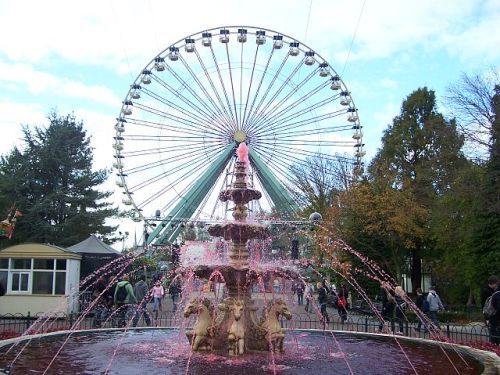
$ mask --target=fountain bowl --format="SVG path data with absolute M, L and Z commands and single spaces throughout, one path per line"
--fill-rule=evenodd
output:
M 209 235 L 216 237 L 222 237 L 226 240 L 232 240 L 236 242 L 243 243 L 247 241 L 248 239 L 257 238 L 261 239 L 265 238 L 270 234 L 267 228 L 259 224 L 253 224 L 242 222 L 229 222 L 224 224 L 217 224 L 211 225 L 208 229 Z
M 71 336 L 49 370 L 49 374 L 86 374 L 93 373 L 124 374 L 154 373 L 173 374 L 202 374 L 207 375 L 223 373 L 227 375 L 248 373 L 257 374 L 323 374 L 327 373 L 344 374 L 413 374 L 412 365 L 418 374 L 456 374 L 455 365 L 460 374 L 498 375 L 500 366 L 500 358 L 492 353 L 458 345 L 427 340 L 374 334 L 339 331 L 289 330 L 285 340 L 286 354 L 276 354 L 259 352 L 249 353 L 235 359 L 216 351 L 202 354 L 191 351 L 182 330 L 175 328 L 142 328 L 137 329 L 102 329 L 78 331 L 64 331 L 21 337 L 0 342 L 0 374 L 11 374 L 42 373 L 70 332 Z M 11 369 L 5 370 L 8 365 L 30 339 L 28 344 Z M 6 350 L 13 345 L 17 345 L 7 355 Z M 411 363 L 405 358 L 405 353 L 409 356 Z

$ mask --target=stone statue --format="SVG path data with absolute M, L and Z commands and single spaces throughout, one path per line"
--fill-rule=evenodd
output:
M 231 309 L 233 320 L 228 332 L 228 340 L 229 356 L 235 356 L 244 354 L 245 348 L 245 333 L 244 310 L 244 302 L 240 300 L 236 300 L 231 307 Z
M 194 297 L 184 309 L 184 317 L 187 318 L 193 314 L 197 314 L 197 320 L 191 332 L 187 332 L 187 337 L 191 336 L 190 339 L 192 350 L 197 351 L 201 351 L 210 350 L 210 344 L 209 339 L 212 335 L 214 325 L 215 317 L 214 309 L 212 304 L 208 298 L 198 298 Z

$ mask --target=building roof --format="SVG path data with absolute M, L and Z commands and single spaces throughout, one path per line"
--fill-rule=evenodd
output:
M 94 235 L 93 234 L 86 239 L 79 243 L 67 248 L 67 250 L 76 253 L 83 254 L 81 253 L 92 254 L 109 254 L 122 255 L 122 253 L 116 250 L 103 242 Z
M 0 258 L 10 257 L 23 258 L 47 258 L 70 259 L 81 259 L 81 255 L 75 253 L 67 249 L 54 245 L 48 244 L 26 243 L 11 246 L 0 250 Z

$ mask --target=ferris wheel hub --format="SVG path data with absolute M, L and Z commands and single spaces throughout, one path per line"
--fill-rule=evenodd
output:
M 239 143 L 243 143 L 245 141 L 247 136 L 245 132 L 241 130 L 236 130 L 233 137 L 235 141 L 239 144 Z

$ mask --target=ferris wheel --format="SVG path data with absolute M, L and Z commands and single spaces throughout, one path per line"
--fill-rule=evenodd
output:
M 359 171 L 364 151 L 358 112 L 349 90 L 334 69 L 317 53 L 295 39 L 268 29 L 243 26 L 227 26 L 204 31 L 187 37 L 171 45 L 152 59 L 138 75 L 128 91 L 115 126 L 114 150 L 117 185 L 123 189 L 123 203 L 133 209 L 133 221 L 140 221 L 154 214 L 162 220 L 149 237 L 148 243 L 171 243 L 179 233 L 178 222 L 215 217 L 218 192 L 229 184 L 237 145 L 245 141 L 249 148 L 251 183 L 264 192 L 263 205 L 291 218 L 300 208 L 293 198 L 294 178 L 291 168 L 306 164 L 308 159 L 317 156 L 332 161 L 341 159 Z

